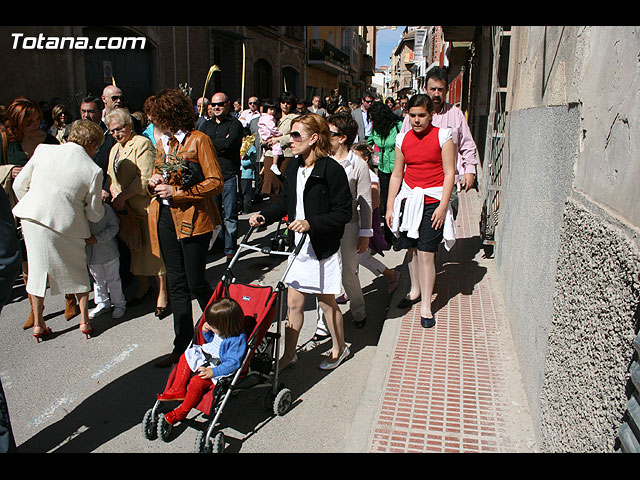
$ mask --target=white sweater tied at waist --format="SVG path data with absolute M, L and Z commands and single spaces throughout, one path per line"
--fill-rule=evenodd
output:
M 419 229 L 423 218 L 424 200 L 424 195 L 440 200 L 442 199 L 443 187 L 435 187 L 423 188 L 417 187 L 411 188 L 403 181 L 399 192 L 395 199 L 393 207 L 393 219 L 391 231 L 397 237 L 403 232 L 407 232 L 407 237 L 417 239 L 419 236 Z M 445 247 L 448 252 L 455 244 L 456 232 L 452 208 L 448 203 L 445 219 L 443 235 Z M 406 201 L 401 224 L 400 217 L 401 202 L 406 199 Z

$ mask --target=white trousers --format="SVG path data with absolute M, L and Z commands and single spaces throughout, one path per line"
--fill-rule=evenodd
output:
M 120 265 L 119 258 L 117 258 L 104 264 L 93 264 L 89 265 L 89 270 L 94 280 L 94 301 L 96 305 L 105 303 L 117 307 L 122 307 L 126 306 L 126 300 L 124 296 L 119 273 L 119 269 Z

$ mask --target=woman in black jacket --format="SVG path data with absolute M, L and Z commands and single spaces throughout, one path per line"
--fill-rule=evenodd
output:
M 295 233 L 297 243 L 302 233 L 308 233 L 304 246 L 293 262 L 285 280 L 288 285 L 288 320 L 285 330 L 285 350 L 280 363 L 282 369 L 297 362 L 296 348 L 299 334 L 303 324 L 305 297 L 306 293 L 315 294 L 327 320 L 333 343 L 330 356 L 318 366 L 324 370 L 336 368 L 350 353 L 344 341 L 343 320 L 341 311 L 334 298 L 342 291 L 340 243 L 344 230 L 352 215 L 352 198 L 344 168 L 329 156 L 331 150 L 328 123 L 321 117 L 314 114 L 307 114 L 296 118 L 293 122 L 290 135 L 292 152 L 297 156 L 288 164 L 284 173 L 284 185 L 275 202 L 249 219 L 250 226 L 268 225 L 287 215 L 290 221 L 288 228 Z

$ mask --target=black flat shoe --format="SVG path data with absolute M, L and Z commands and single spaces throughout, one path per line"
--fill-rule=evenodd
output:
M 421 326 L 424 328 L 430 328 L 434 326 L 435 326 L 436 323 L 435 318 L 429 318 L 421 317 Z
M 354 320 L 355 327 L 359 329 L 362 329 L 365 325 L 366 321 L 366 317 L 362 318 L 364 319 L 358 320 L 359 321 Z
M 397 304 L 397 308 L 401 309 L 408 308 L 414 305 L 415 304 L 420 302 L 421 298 L 422 297 L 419 297 L 413 300 L 410 299 L 405 297 Z

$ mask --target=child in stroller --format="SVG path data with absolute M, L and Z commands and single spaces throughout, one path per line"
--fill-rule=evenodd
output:
M 170 401 L 183 400 L 182 404 L 172 411 L 168 412 L 164 418 L 167 423 L 171 425 L 184 420 L 192 409 L 196 407 L 207 390 L 217 383 L 219 378 L 231 375 L 241 366 L 246 350 L 247 338 L 244 332 L 244 314 L 242 308 L 234 299 L 223 297 L 211 303 L 204 313 L 205 319 L 202 330 L 205 343 L 201 345 L 193 345 L 184 352 L 181 356 L 176 369 L 176 375 L 171 388 L 157 396 L 159 401 Z

